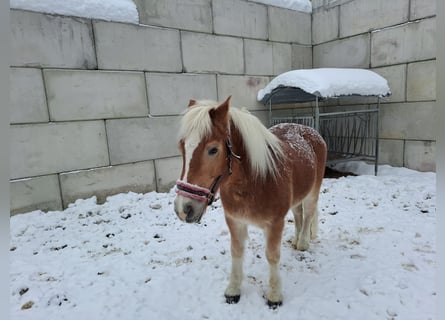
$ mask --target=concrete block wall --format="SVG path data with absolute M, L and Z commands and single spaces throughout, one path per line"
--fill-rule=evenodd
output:
M 376 0 L 372 1 L 362 0 L 313 0 L 312 29 L 313 53 L 313 67 L 349 67 L 370 69 L 380 74 L 387 79 L 392 90 L 392 96 L 382 101 L 380 119 L 380 162 L 398 166 L 403 166 L 422 171 L 435 171 L 436 130 L 433 125 L 434 121 L 436 90 L 436 0 Z M 356 99 L 353 103 L 360 103 Z
M 11 51 L 10 60 L 10 116 L 11 214 L 33 210 L 60 210 L 79 198 L 96 196 L 100 203 L 109 195 L 121 192 L 169 191 L 179 175 L 182 163 L 176 145 L 176 131 L 180 114 L 191 98 L 222 100 L 231 94 L 234 105 L 246 107 L 266 123 L 268 111 L 256 101 L 256 93 L 276 75 L 292 69 L 319 67 L 356 67 L 372 69 L 388 79 L 393 93 L 381 106 L 381 162 L 426 171 L 435 169 L 435 130 L 431 127 L 435 106 L 435 32 L 436 12 L 434 0 L 313 0 L 313 14 L 307 14 L 244 0 L 135 0 L 141 24 L 136 25 L 12 10 L 10 16 Z
M 139 25 L 118 23 L 16 10 L 10 12 L 11 47 L 10 76 L 10 152 L 11 214 L 35 210 L 60 210 L 79 198 L 86 198 L 95 195 L 101 204 L 109 195 L 122 192 L 168 191 L 179 176 L 182 164 L 177 147 L 176 135 L 179 117 L 191 98 L 222 100 L 232 94 L 232 104 L 249 108 L 262 119 L 266 120 L 265 107 L 256 101 L 256 93 L 276 75 L 295 68 L 312 68 L 311 15 L 243 0 L 176 0 L 154 1 L 136 0 L 141 21 Z

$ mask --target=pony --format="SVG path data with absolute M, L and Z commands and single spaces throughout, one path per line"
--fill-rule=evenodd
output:
M 309 127 L 293 123 L 280 124 L 267 129 L 259 119 L 246 110 L 230 107 L 231 95 L 222 104 L 206 100 L 200 101 L 190 100 L 188 108 L 182 115 L 179 132 L 179 149 L 182 155 L 182 172 L 176 184 L 176 196 L 174 202 L 174 209 L 179 219 L 188 223 L 198 223 L 218 192 L 223 206 L 225 219 L 230 233 L 232 265 L 229 283 L 224 294 L 227 304 L 238 303 L 240 299 L 243 274 L 243 258 L 248 225 L 255 225 L 263 230 L 266 243 L 266 257 L 270 268 L 269 287 L 265 297 L 270 308 L 274 309 L 282 304 L 281 282 L 278 268 L 285 217 L 289 209 L 293 212 L 295 224 L 295 236 L 291 243 L 298 250 L 308 250 L 310 239 L 316 239 L 318 224 L 318 210 L 317 205 L 327 157 L 326 143 L 317 131 Z

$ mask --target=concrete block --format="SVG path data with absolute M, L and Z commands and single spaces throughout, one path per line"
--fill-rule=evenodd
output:
M 388 164 L 392 166 L 400 167 L 404 166 L 404 140 L 379 139 L 379 164 Z
M 246 73 L 250 75 L 272 75 L 274 72 L 273 45 L 272 42 L 266 41 L 244 39 L 244 49 L 245 57 Z
M 62 210 L 62 203 L 60 193 L 58 175 L 48 175 L 33 178 L 14 180 L 10 181 L 10 209 L 11 215 L 37 210 L 48 211 Z
M 153 25 L 187 30 L 211 33 L 212 31 L 212 19 L 211 0 L 164 0 L 160 1 L 140 0 L 134 0 L 135 3 L 138 9 L 140 24 Z
M 405 152 L 405 166 L 412 169 L 424 172 L 436 172 L 436 161 L 435 163 L 436 156 L 436 141 L 406 141 Z
M 290 44 L 278 43 L 273 43 L 272 47 L 273 49 L 273 75 L 278 75 L 285 72 L 292 70 L 292 47 Z
M 406 93 L 406 64 L 400 64 L 402 65 L 397 65 L 386 67 L 382 67 L 373 69 L 371 70 L 375 72 L 385 78 L 388 82 L 391 92 L 391 96 L 382 99 L 381 102 L 385 103 L 386 102 L 401 102 L 405 101 Z
M 85 199 L 96 195 L 98 204 L 104 203 L 107 197 L 115 194 L 132 192 L 139 193 L 144 193 L 155 190 L 155 174 L 153 161 L 145 161 L 131 164 L 104 167 L 64 173 L 60 174 L 61 190 L 64 208 L 78 199 Z
M 82 122 L 39 124 L 31 125 L 11 125 L 10 130 L 10 178 L 13 179 L 43 175 L 99 166 L 104 166 L 109 164 L 105 129 L 103 121 L 84 121 Z
M 323 8 L 313 11 L 312 16 L 312 44 L 318 44 L 333 40 L 339 37 L 339 7 L 333 7 L 335 8 L 327 9 Z
M 98 63 L 99 69 L 138 70 L 162 71 L 167 72 L 180 72 L 182 68 L 180 52 L 181 52 L 179 30 L 166 29 L 139 25 L 139 26 L 127 24 L 96 21 L 93 24 L 95 35 L 95 39 Z
M 370 38 L 369 34 L 362 35 L 317 45 L 313 47 L 313 60 L 314 68 L 323 67 L 344 67 L 365 68 L 369 68 L 370 58 Z
M 97 64 L 94 49 L 91 22 L 83 19 L 49 15 L 28 11 L 10 10 L 10 45 L 11 43 L 10 64 L 14 66 L 60 67 L 69 68 L 76 68 L 91 69 L 96 68 Z
M 311 45 L 311 14 L 276 7 L 268 6 L 269 32 L 269 40 L 274 41 L 291 42 L 297 44 L 302 44 Z
M 179 128 L 179 117 L 167 116 L 169 117 L 143 118 L 133 118 L 114 120 L 107 120 L 106 125 L 109 147 L 110 159 L 112 165 L 176 156 L 180 154 L 177 145 L 177 128 Z
M 48 122 L 49 119 L 42 73 L 40 69 L 28 68 L 10 68 L 9 81 L 10 88 L 9 107 L 10 123 L 23 123 Z
M 405 24 L 395 27 L 381 30 L 372 33 L 371 42 L 371 67 L 396 64 L 435 58 L 436 52 L 436 23 L 435 18 L 431 18 Z
M 146 99 L 146 95 L 144 74 L 140 72 L 87 71 L 75 70 L 54 70 L 46 69 L 44 75 L 48 99 L 48 104 L 51 121 L 83 120 L 100 119 L 122 117 L 127 117 L 144 116 L 148 115 L 148 108 Z
M 224 36 L 217 36 L 188 32 L 181 32 L 182 38 L 182 48 L 184 68 L 186 72 L 214 72 L 234 74 L 240 74 L 244 73 L 243 44 L 243 40 L 239 38 L 228 37 Z
M 436 15 L 436 2 L 441 0 L 411 0 L 410 9 L 410 20 L 414 20 L 430 16 Z
M 259 4 L 236 0 L 226 0 L 224 1 L 213 1 L 213 7 L 214 33 L 219 34 L 231 35 L 259 39 L 268 39 L 267 7 Z
M 289 44 L 265 41 L 249 40 L 244 40 L 245 48 L 245 53 L 246 73 L 250 75 L 277 75 L 292 69 L 292 46 Z
M 218 101 L 224 101 L 228 96 L 232 95 L 231 103 L 237 107 L 245 107 L 250 110 L 266 109 L 264 105 L 257 101 L 257 92 L 268 84 L 270 79 L 268 77 L 250 76 L 240 76 L 218 75 L 217 79 L 218 89 Z
M 176 180 L 180 178 L 181 173 L 182 169 L 182 157 L 171 157 L 173 158 L 156 159 L 155 163 L 157 183 L 157 192 L 167 192 L 176 184 Z
M 340 37 L 345 37 L 362 33 L 377 29 L 402 23 L 408 21 L 409 9 L 409 0 L 394 0 L 390 1 L 384 0 L 375 0 L 371 1 L 365 0 L 354 0 L 340 6 Z
M 146 102 L 145 82 L 143 73 L 129 72 L 91 71 L 67 70 L 44 70 L 45 81 L 48 94 L 48 102 L 52 120 L 58 121 L 71 120 L 96 119 L 131 116 L 143 116 L 148 114 L 148 110 Z
M 150 115 L 158 116 L 163 115 L 177 115 L 183 112 L 186 108 L 190 99 L 200 100 L 205 99 L 217 100 L 216 75 L 196 74 L 172 74 L 150 73 L 146 73 L 146 80 L 148 96 L 150 111 Z
M 384 139 L 401 139 L 424 140 L 435 140 L 436 136 L 434 126 L 431 124 L 435 122 L 435 102 L 418 102 L 414 103 L 393 103 L 383 105 L 380 109 L 380 137 Z
M 291 66 L 293 70 L 298 69 L 308 69 L 312 68 L 313 63 L 312 60 L 312 47 L 308 46 L 292 45 L 292 66 Z
M 432 61 L 427 61 L 408 64 L 407 77 L 407 101 L 421 101 L 436 100 L 436 60 L 430 60 Z

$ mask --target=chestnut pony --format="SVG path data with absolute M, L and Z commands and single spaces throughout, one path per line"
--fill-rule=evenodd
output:
M 282 235 L 286 215 L 290 208 L 295 216 L 295 237 L 292 243 L 297 250 L 308 250 L 310 238 L 316 238 L 318 223 L 317 204 L 326 161 L 326 145 L 322 137 L 312 128 L 296 124 L 280 124 L 268 129 L 255 117 L 247 111 L 229 107 L 230 97 L 219 106 L 216 102 L 190 100 L 189 107 L 183 114 L 179 136 L 179 147 L 182 153 L 183 165 L 181 176 L 177 183 L 177 194 L 174 204 L 175 212 L 180 219 L 189 223 L 199 222 L 209 204 L 213 202 L 218 191 L 231 237 L 232 268 L 229 283 L 225 293 L 226 303 L 238 303 L 241 291 L 243 257 L 247 232 L 247 225 L 251 224 L 263 229 L 266 242 L 266 256 L 270 267 L 269 290 L 266 295 L 268 304 L 272 309 L 282 304 L 281 283 L 278 268 Z

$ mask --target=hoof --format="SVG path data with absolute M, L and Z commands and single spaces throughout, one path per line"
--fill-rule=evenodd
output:
M 282 301 L 272 301 L 268 300 L 267 303 L 267 304 L 269 307 L 269 308 L 274 310 L 278 308 L 278 307 L 282 305 Z
M 302 241 L 300 240 L 297 244 L 296 249 L 300 251 L 307 251 L 309 248 L 309 242 Z
M 226 303 L 230 304 L 234 304 L 238 303 L 240 299 L 240 295 L 231 296 L 225 295 L 226 301 Z

